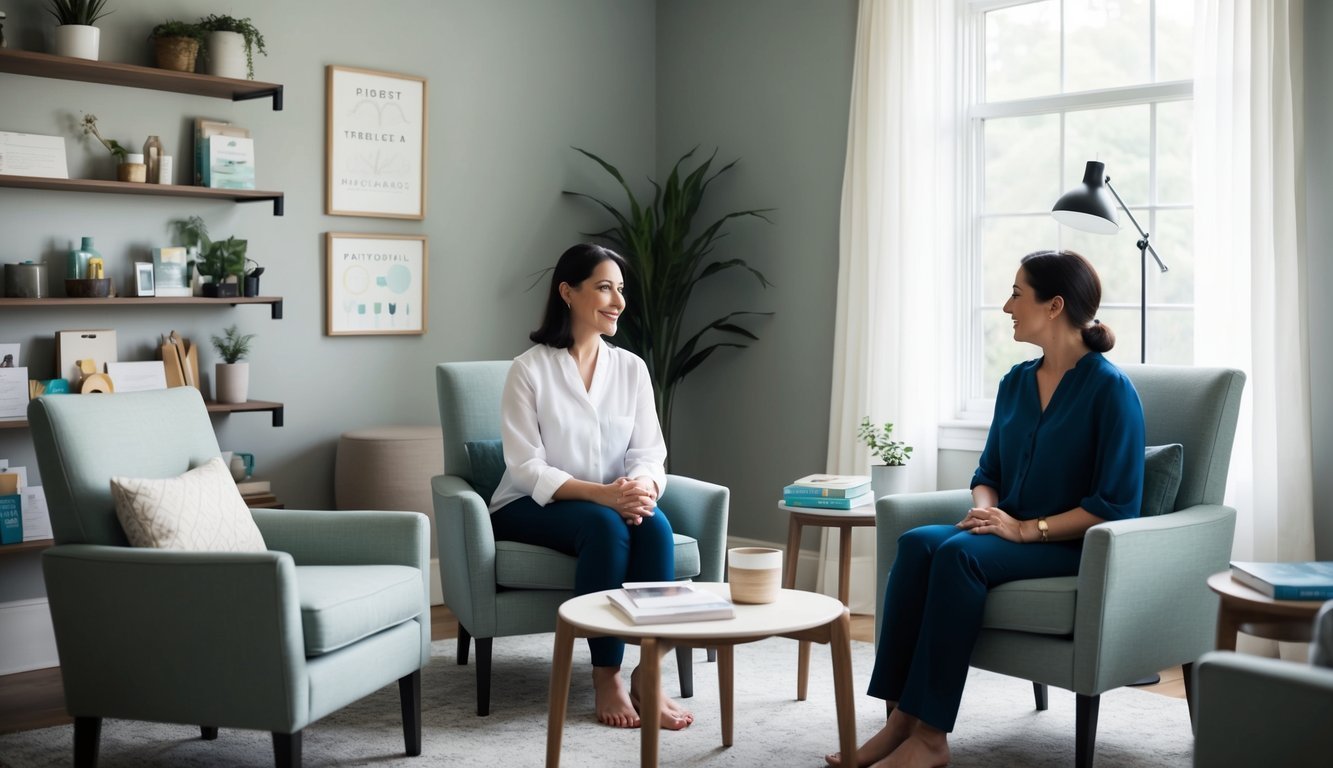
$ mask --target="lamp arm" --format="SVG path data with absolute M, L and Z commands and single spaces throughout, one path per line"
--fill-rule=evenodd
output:
M 1112 185 L 1109 175 L 1105 180 L 1106 185 L 1110 190 L 1119 204 L 1135 227 L 1140 235 L 1141 239 L 1139 245 L 1141 249 L 1146 248 L 1147 252 L 1151 253 L 1161 272 L 1167 272 L 1168 268 L 1162 261 L 1155 250 L 1149 242 L 1149 235 L 1139 224 L 1128 207 L 1127 207 L 1118 193 Z

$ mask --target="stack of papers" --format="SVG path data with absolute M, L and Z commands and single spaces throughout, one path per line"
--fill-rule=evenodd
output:
M 624 584 L 622 589 L 608 594 L 610 603 L 621 611 L 635 624 L 650 624 L 728 619 L 734 617 L 734 607 L 730 600 L 686 582 L 633 582 Z

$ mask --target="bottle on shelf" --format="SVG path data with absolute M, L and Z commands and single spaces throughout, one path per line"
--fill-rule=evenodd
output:
M 66 273 L 66 277 L 70 279 L 84 279 L 90 277 L 88 273 L 88 267 L 90 260 L 95 258 L 101 261 L 101 254 L 93 248 L 93 237 L 85 236 L 81 238 L 81 245 L 79 249 L 70 251 L 68 255 Z
M 157 135 L 150 135 L 143 146 L 143 154 L 146 167 L 146 183 L 156 184 L 160 183 L 160 163 L 163 152 L 163 147 Z

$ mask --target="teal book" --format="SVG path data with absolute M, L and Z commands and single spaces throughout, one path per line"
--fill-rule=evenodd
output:
M 23 542 L 23 535 L 21 505 L 21 494 L 8 494 L 0 496 L 0 544 L 16 544 Z
M 1276 600 L 1322 600 L 1333 599 L 1333 561 L 1292 562 L 1288 563 L 1260 562 L 1243 562 L 1231 561 L 1233 579 Z
M 806 476 L 783 488 L 784 497 L 854 498 L 870 491 L 871 483 L 869 476 L 816 474 Z
M 843 498 L 812 496 L 793 496 L 784 494 L 783 503 L 791 507 L 820 508 L 826 509 L 847 510 L 862 507 L 872 507 L 874 500 L 874 492 L 867 491 L 858 496 L 847 498 Z

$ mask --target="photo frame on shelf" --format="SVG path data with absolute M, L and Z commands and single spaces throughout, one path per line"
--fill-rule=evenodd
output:
M 326 179 L 325 214 L 332 215 L 378 217 L 421 220 L 425 218 L 426 194 L 427 80 L 423 77 L 328 64 L 326 68 Z
M 427 309 L 428 243 L 425 235 L 362 234 L 326 232 L 326 335 L 424 335 L 427 325 Z
M 151 297 L 155 295 L 154 267 L 153 262 L 135 262 L 135 295 L 139 297 Z

